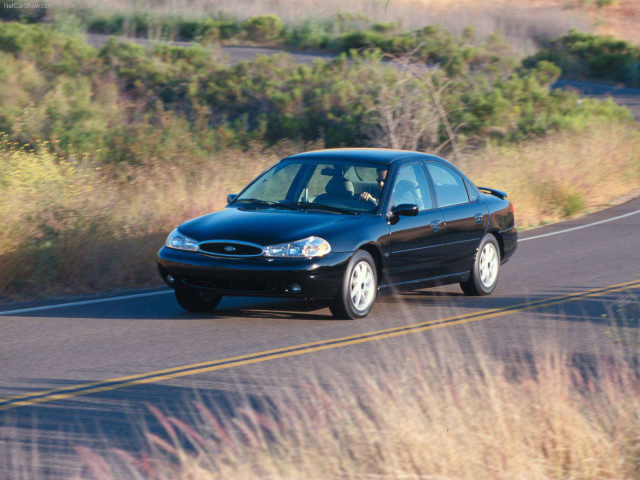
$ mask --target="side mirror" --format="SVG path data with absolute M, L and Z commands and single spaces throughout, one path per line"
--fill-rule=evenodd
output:
M 238 194 L 228 194 L 227 197 L 227 204 L 231 203 L 231 202 L 237 198 Z
M 402 204 L 394 206 L 391 210 L 391 213 L 396 216 L 417 216 L 419 212 L 418 206 L 414 204 Z
M 399 216 L 417 216 L 419 212 L 418 206 L 414 204 L 401 204 L 393 207 L 390 212 L 387 216 L 389 223 L 393 225 L 399 221 Z

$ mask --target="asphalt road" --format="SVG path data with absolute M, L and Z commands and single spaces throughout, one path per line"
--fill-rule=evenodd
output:
M 475 298 L 462 296 L 456 285 L 380 298 L 369 317 L 355 321 L 336 321 L 322 305 L 291 301 L 264 301 L 252 299 L 224 299 L 214 315 L 196 315 L 183 312 L 167 289 L 46 303 L 15 304 L 0 306 L 0 474 L 37 464 L 45 470 L 17 478 L 65 478 L 79 472 L 73 446 L 82 445 L 98 448 L 119 447 L 136 451 L 141 447 L 141 424 L 154 431 L 160 429 L 146 407 L 149 403 L 187 420 L 194 398 L 201 398 L 223 415 L 233 415 L 234 409 L 244 402 L 255 403 L 296 388 L 310 376 L 321 379 L 360 375 L 379 361 L 402 362 L 409 352 L 463 352 L 462 356 L 451 355 L 452 362 L 464 363 L 473 359 L 478 351 L 503 363 L 560 350 L 581 366 L 615 353 L 618 346 L 611 341 L 612 319 L 625 313 L 630 322 L 623 330 L 637 339 L 640 286 L 640 199 L 580 219 L 524 233 L 514 258 L 503 267 L 497 289 L 491 297 Z
M 640 89 L 626 87 L 619 85 L 611 85 L 589 82 L 583 82 L 561 79 L 554 84 L 554 88 L 559 88 L 573 90 L 580 94 L 581 96 L 603 100 L 610 98 L 618 104 L 626 106 L 635 116 L 640 122 Z

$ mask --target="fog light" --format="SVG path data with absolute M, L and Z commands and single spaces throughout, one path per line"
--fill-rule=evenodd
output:
M 175 278 L 170 274 L 165 275 L 165 279 L 166 283 L 170 286 L 174 286 L 175 282 Z
M 301 292 L 301 287 L 299 284 L 295 283 L 290 285 L 289 284 L 288 290 L 289 288 L 289 291 L 296 294 Z

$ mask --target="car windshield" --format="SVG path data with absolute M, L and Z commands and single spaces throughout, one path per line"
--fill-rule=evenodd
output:
M 234 200 L 231 204 L 245 204 L 260 207 L 296 209 L 353 214 L 374 212 L 377 208 L 383 192 L 387 166 L 363 162 L 339 160 L 315 161 L 299 159 L 290 159 L 278 163 L 255 180 Z

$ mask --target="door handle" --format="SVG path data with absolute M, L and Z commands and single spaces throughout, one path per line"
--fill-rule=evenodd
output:
M 476 223 L 480 225 L 483 221 L 484 215 L 483 213 L 476 213 L 474 217 L 476 221 Z
M 442 222 L 438 220 L 435 220 L 431 222 L 430 225 L 432 228 L 433 232 L 438 232 L 442 223 Z

